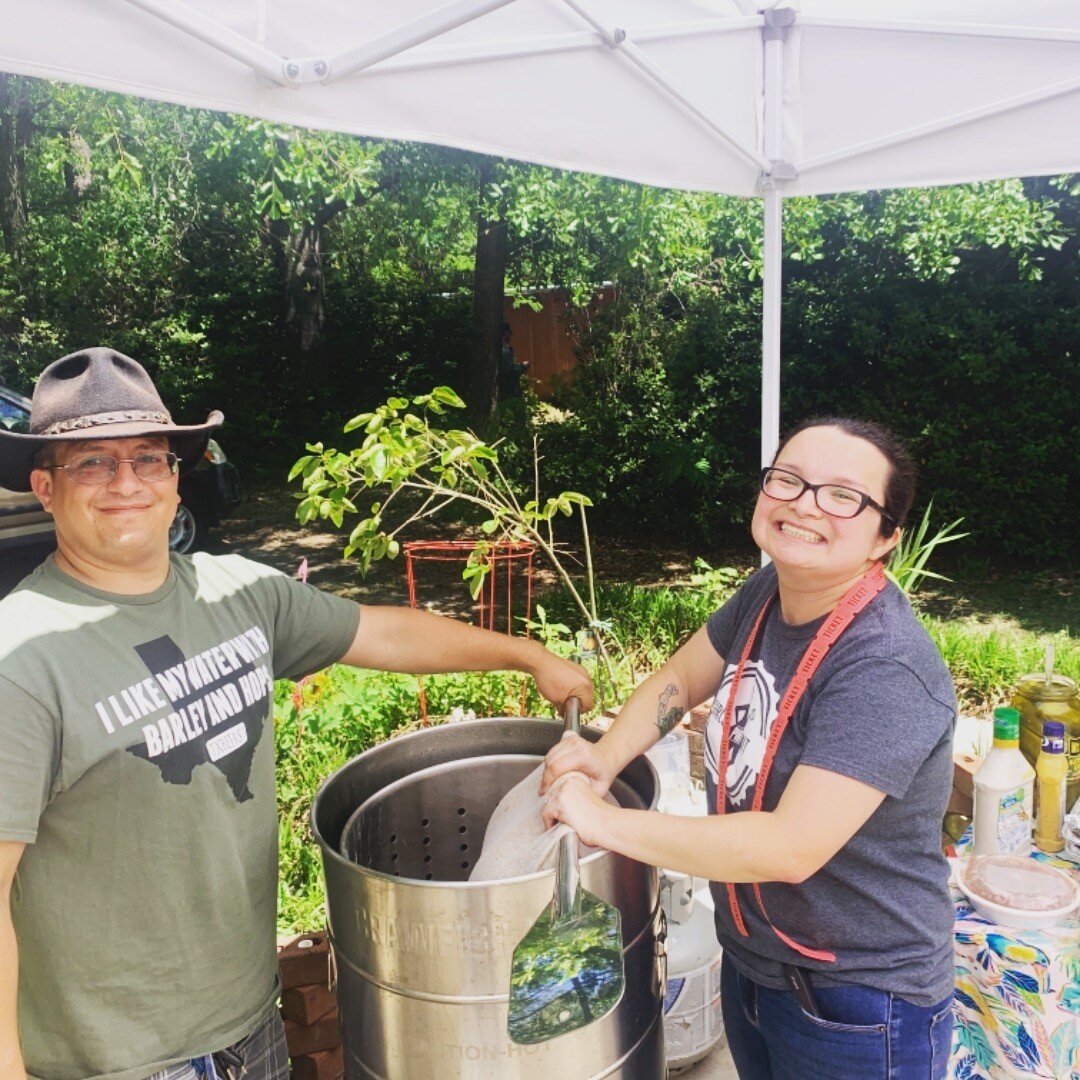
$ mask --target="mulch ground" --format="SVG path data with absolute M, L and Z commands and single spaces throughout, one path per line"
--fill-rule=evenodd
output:
M 311 584 L 364 603 L 403 604 L 409 601 L 404 559 L 381 560 L 362 576 L 357 562 L 341 557 L 351 523 L 340 531 L 329 524 L 302 527 L 295 519 L 296 496 L 285 484 L 266 481 L 246 485 L 244 499 L 233 516 L 212 532 L 208 549 L 215 553 L 236 552 L 295 575 L 303 559 L 307 559 Z M 996 626 L 1014 625 L 1037 633 L 1076 632 L 1080 622 L 1080 575 L 1074 570 L 1018 567 L 1011 570 L 989 569 L 935 585 L 922 596 L 922 608 L 942 618 L 967 619 Z M 752 566 L 758 564 L 749 541 L 739 550 L 700 551 L 688 546 L 616 540 L 593 535 L 594 561 L 598 581 L 652 586 L 687 582 L 698 554 L 713 566 Z M 425 563 L 417 573 L 418 603 L 441 613 L 466 615 L 474 608 L 456 566 Z M 47 544 L 0 550 L 0 597 L 4 594 L 52 550 Z M 406 539 L 444 540 L 469 538 L 469 532 L 456 524 L 438 526 L 425 522 L 411 527 Z M 538 592 L 555 587 L 558 579 L 537 554 L 533 586 Z M 957 573 L 945 563 L 944 572 Z
M 212 536 L 210 550 L 217 552 L 235 551 L 295 575 L 303 559 L 307 559 L 309 583 L 363 603 L 409 603 L 405 563 L 402 557 L 377 561 L 364 576 L 355 560 L 341 557 L 351 523 L 339 530 L 331 524 L 301 526 L 295 519 L 296 500 L 292 493 L 280 488 L 264 487 L 245 492 L 243 504 Z M 594 568 L 598 581 L 627 582 L 649 586 L 687 581 L 698 553 L 682 548 L 609 541 L 602 536 L 593 536 Z M 426 563 L 417 570 L 417 603 L 443 613 L 464 613 L 472 604 L 460 575 L 462 567 Z M 410 528 L 409 534 L 401 539 L 430 540 L 475 539 L 477 535 L 457 525 L 440 526 L 425 522 Z M 703 554 L 711 565 L 749 564 L 753 558 L 749 548 L 744 552 L 715 552 Z M 539 591 L 555 587 L 558 581 L 538 552 L 534 567 L 534 588 Z M 578 561 L 572 550 L 570 559 Z

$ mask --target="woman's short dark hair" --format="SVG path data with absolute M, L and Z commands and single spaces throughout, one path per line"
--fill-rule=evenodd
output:
M 914 500 L 917 474 L 917 469 L 913 458 L 898 436 L 886 428 L 873 422 L 851 418 L 826 416 L 807 419 L 784 436 L 773 459 L 774 464 L 779 455 L 794 436 L 810 428 L 831 427 L 868 442 L 880 451 L 889 463 L 889 474 L 886 481 L 884 504 L 890 519 L 882 518 L 880 532 L 883 537 L 889 536 L 895 528 L 904 526 Z

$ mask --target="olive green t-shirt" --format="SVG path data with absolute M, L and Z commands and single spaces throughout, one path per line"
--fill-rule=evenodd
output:
M 342 658 L 356 632 L 360 608 L 242 557 L 173 556 L 166 584 L 148 595 L 107 594 L 77 582 L 57 569 L 51 558 L 0 602 L 0 839 L 27 843 L 15 880 L 11 906 L 19 950 L 19 1026 L 28 1073 L 39 1080 L 140 1080 L 166 1065 L 224 1048 L 243 1036 L 272 1010 L 276 993 L 277 830 L 272 709 L 274 678 L 300 676 Z

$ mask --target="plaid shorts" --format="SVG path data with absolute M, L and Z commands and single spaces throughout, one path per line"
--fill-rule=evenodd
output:
M 284 1027 L 276 1008 L 268 1019 L 250 1034 L 240 1040 L 228 1049 L 242 1060 L 242 1066 L 229 1067 L 219 1056 L 215 1063 L 215 1072 L 218 1080 L 289 1080 L 289 1064 Z M 209 1080 L 204 1058 L 171 1066 L 153 1075 L 149 1080 Z

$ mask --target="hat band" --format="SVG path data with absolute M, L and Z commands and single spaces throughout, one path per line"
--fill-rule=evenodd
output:
M 171 416 L 165 412 L 135 410 L 131 411 L 103 413 L 69 419 L 55 422 L 37 434 L 48 436 L 105 425 L 135 421 L 145 421 L 165 425 L 171 425 Z

